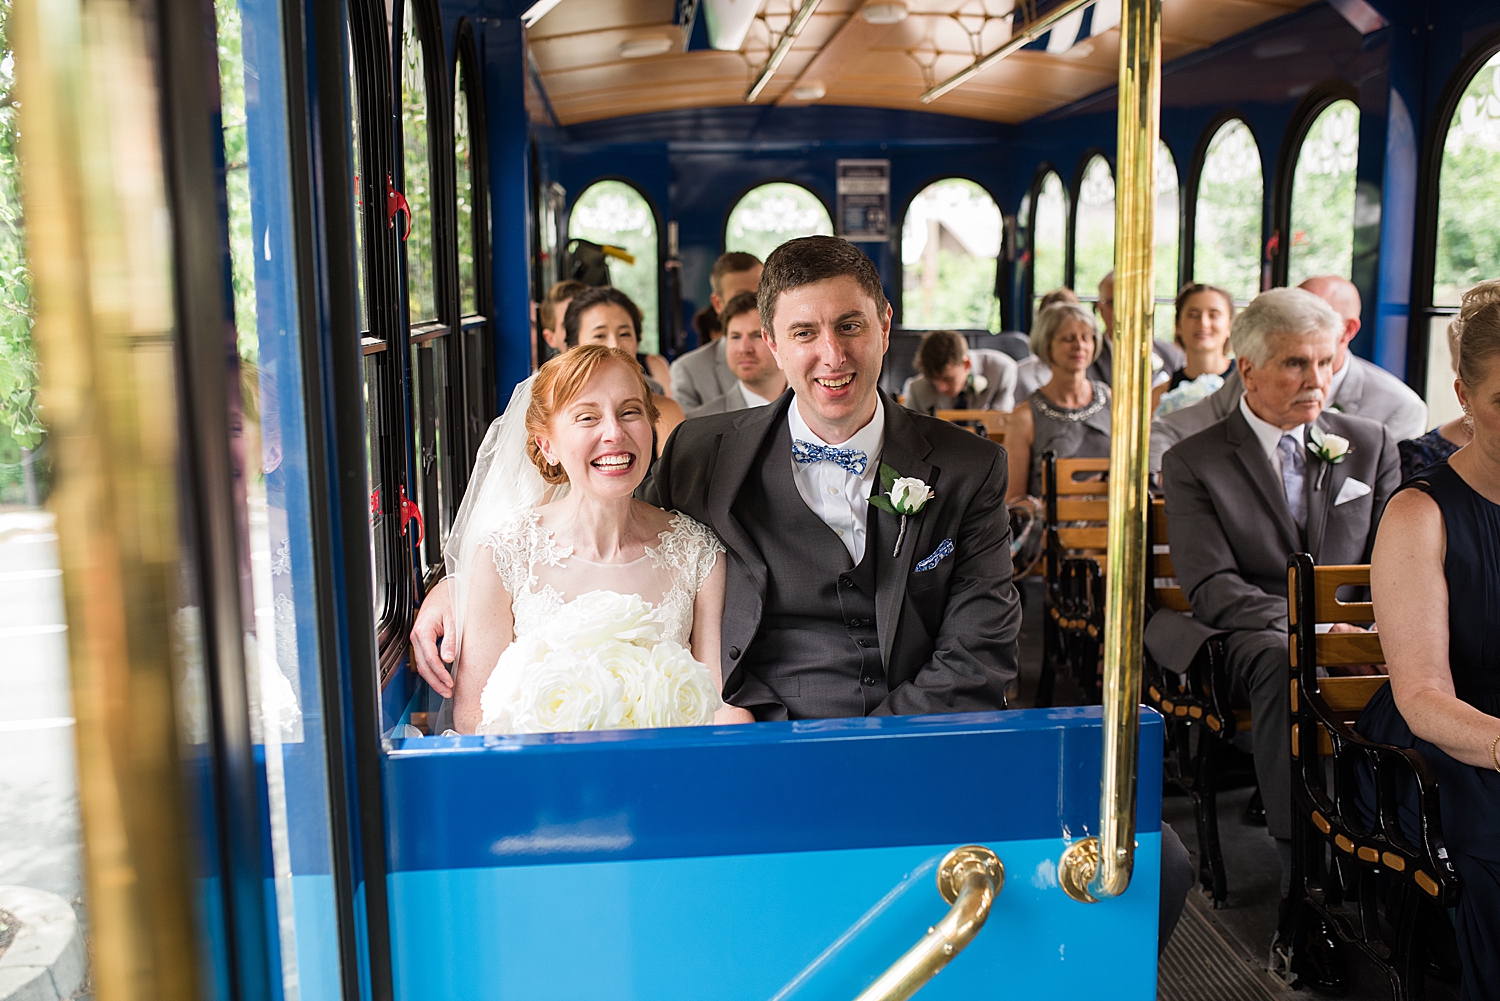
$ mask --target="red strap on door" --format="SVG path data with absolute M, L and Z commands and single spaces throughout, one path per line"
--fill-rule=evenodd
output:
M 394 228 L 397 213 L 405 212 L 406 218 L 406 224 L 402 239 L 404 243 L 410 235 L 412 224 L 411 211 L 408 203 L 403 193 L 394 188 L 392 176 L 387 174 L 387 196 L 388 228 Z
M 404 483 L 400 488 L 401 531 L 406 536 L 409 522 L 414 520 L 418 523 L 419 534 L 417 542 L 420 546 L 425 537 L 425 525 L 420 511 L 417 505 L 408 499 Z

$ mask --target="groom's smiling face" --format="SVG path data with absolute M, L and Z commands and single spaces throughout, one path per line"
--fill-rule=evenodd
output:
M 799 410 L 811 429 L 830 444 L 840 444 L 868 424 L 878 400 L 878 381 L 889 337 L 892 313 L 889 303 L 882 310 L 853 276 L 839 276 L 783 291 L 775 301 L 773 337 L 768 342 L 795 395 Z

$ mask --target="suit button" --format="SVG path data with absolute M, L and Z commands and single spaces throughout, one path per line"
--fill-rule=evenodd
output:
M 856 618 L 850 621 L 849 625 L 856 628 L 860 627 L 864 624 L 862 619 Z
M 875 679 L 872 677 L 866 677 L 862 679 L 862 684 L 870 686 L 875 684 Z
M 737 646 L 731 646 L 728 652 L 731 660 L 735 660 L 739 659 L 741 652 Z
M 840 582 L 842 586 L 846 588 L 854 586 L 852 580 L 846 576 L 840 576 Z

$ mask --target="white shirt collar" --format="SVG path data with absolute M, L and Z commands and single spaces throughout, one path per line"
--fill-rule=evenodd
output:
M 1285 435 L 1291 434 L 1300 446 L 1305 445 L 1306 424 L 1288 430 L 1284 430 L 1263 420 L 1254 413 L 1248 404 L 1246 395 L 1241 395 L 1239 403 L 1240 410 L 1261 445 L 1267 457 L 1273 460 L 1277 452 L 1280 439 Z
M 847 441 L 834 445 L 825 441 L 811 430 L 800 412 L 800 407 L 794 395 L 792 403 L 788 410 L 789 427 L 793 438 L 831 447 L 864 451 L 869 458 L 869 468 L 874 468 L 882 450 L 885 419 L 883 402 L 877 395 L 875 412 L 871 420 Z
M 747 408 L 751 408 L 768 405 L 770 404 L 771 400 L 753 392 L 742 380 L 738 380 L 738 385 L 746 404 Z
M 1344 365 L 1339 371 L 1332 374 L 1326 399 L 1330 406 L 1337 398 L 1338 394 L 1354 363 L 1354 357 L 1350 351 L 1346 356 Z

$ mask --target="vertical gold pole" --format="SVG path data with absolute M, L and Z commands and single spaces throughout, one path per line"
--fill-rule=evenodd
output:
M 1128 888 L 1133 867 L 1146 560 L 1146 533 L 1149 508 L 1148 469 L 1154 304 L 1154 219 L 1156 158 L 1159 132 L 1161 0 L 1126 0 L 1122 11 L 1120 47 L 1116 216 L 1115 305 L 1119 324 L 1115 332 L 1111 459 L 1108 499 L 1108 542 L 1104 655 L 1104 742 L 1101 795 L 1099 867 L 1088 888 L 1098 898 L 1120 895 Z
M 42 399 L 55 457 L 54 495 L 66 603 L 95 995 L 102 1001 L 186 1001 L 197 992 L 186 826 L 172 682 L 171 643 L 179 532 L 176 503 L 177 426 L 170 259 L 158 120 L 160 107 L 141 9 L 125 0 L 15 0 L 12 24 L 20 102 L 24 205 L 37 312 L 35 335 L 42 376 Z
M 1146 560 L 1146 534 L 1149 509 L 1148 470 L 1154 305 L 1154 220 L 1156 155 L 1159 137 L 1161 0 L 1124 0 L 1121 18 L 1116 206 L 1114 359 L 1112 397 L 1112 436 L 1108 497 L 1103 707 L 1103 749 L 1099 836 L 1074 843 L 1059 864 L 1061 886 L 1074 898 L 1088 903 L 1122 894 L 1128 888 L 1133 870 Z

